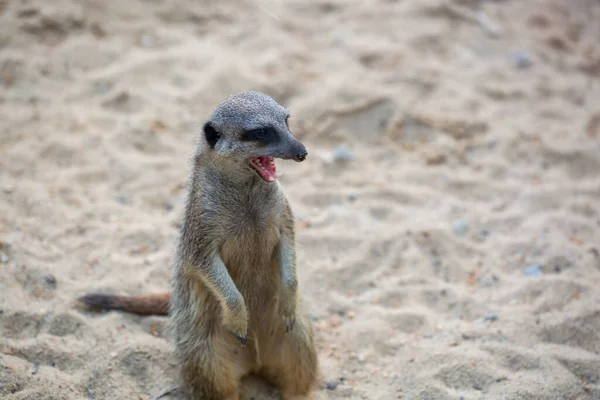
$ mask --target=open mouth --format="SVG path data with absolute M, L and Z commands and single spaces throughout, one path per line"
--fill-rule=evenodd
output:
M 277 178 L 276 166 L 275 165 L 274 158 L 269 156 L 261 156 L 254 158 L 250 159 L 249 164 L 258 174 L 265 182 L 274 182 Z

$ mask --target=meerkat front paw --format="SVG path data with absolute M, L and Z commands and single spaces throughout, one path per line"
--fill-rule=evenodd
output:
M 236 330 L 232 330 L 232 332 L 236 337 L 242 346 L 245 346 L 247 343 L 248 338 L 247 333 L 241 334 Z
M 225 313 L 224 320 L 224 324 L 236 337 L 242 346 L 246 345 L 248 338 L 247 330 L 248 322 L 248 316 L 245 304 L 241 303 L 227 309 Z
M 280 314 L 284 321 L 286 329 L 286 333 L 292 331 L 294 327 L 296 318 L 295 312 L 296 310 L 296 306 L 295 297 L 290 296 L 290 297 L 282 299 L 280 306 Z
M 287 333 L 293 330 L 296 321 L 294 313 L 291 315 L 282 315 L 286 328 L 286 333 Z

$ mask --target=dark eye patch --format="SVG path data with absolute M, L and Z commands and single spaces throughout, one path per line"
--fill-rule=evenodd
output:
M 246 130 L 242 133 L 241 140 L 248 141 L 252 141 L 267 145 L 277 142 L 279 139 L 277 132 L 272 127 L 268 127 L 268 126 L 255 129 Z

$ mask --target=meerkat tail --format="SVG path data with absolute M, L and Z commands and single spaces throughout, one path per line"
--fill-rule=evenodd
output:
M 168 315 L 171 292 L 138 296 L 122 296 L 94 293 L 88 294 L 77 299 L 80 302 L 90 307 L 108 310 L 118 310 L 140 315 Z

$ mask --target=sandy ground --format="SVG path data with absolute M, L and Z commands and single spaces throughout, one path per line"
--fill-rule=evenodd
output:
M 176 369 L 165 334 L 165 318 L 93 312 L 75 307 L 73 298 L 90 291 L 135 294 L 165 291 L 191 158 L 199 128 L 218 102 L 235 92 L 251 89 L 267 92 L 292 111 L 292 130 L 309 148 L 309 159 L 301 164 L 278 162 L 282 180 L 297 217 L 300 279 L 314 315 L 323 375 L 315 399 L 600 399 L 600 11 L 598 0 L 492 1 L 478 3 L 465 0 L 274 1 L 92 0 L 5 0 L 0 2 L 0 393 L 1 399 L 146 399 L 175 383 Z M 267 386 L 248 381 L 248 399 L 278 398 Z

